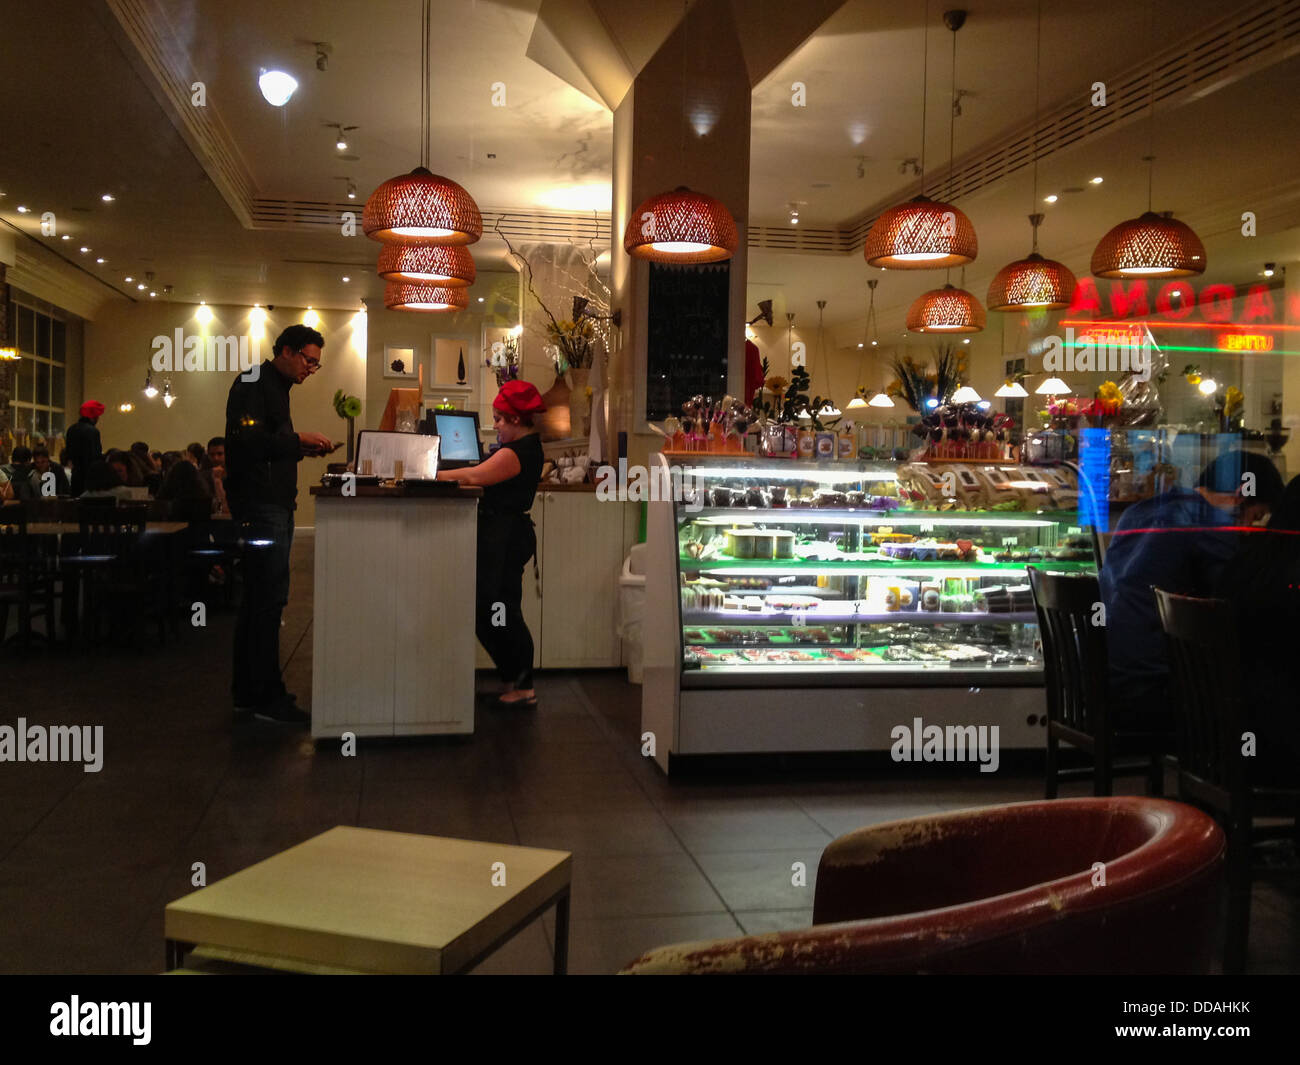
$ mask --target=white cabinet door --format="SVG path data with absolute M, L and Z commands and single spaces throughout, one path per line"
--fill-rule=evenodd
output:
M 542 667 L 547 668 L 588 668 L 617 667 L 621 664 L 622 648 L 616 629 L 618 579 L 624 556 L 624 520 L 626 503 L 600 500 L 592 492 L 556 492 L 545 494 L 545 537 L 541 554 L 544 591 L 542 602 Z

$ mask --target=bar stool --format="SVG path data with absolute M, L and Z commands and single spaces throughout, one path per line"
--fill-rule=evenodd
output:
M 1056 799 L 1060 781 L 1093 778 L 1095 796 L 1111 795 L 1114 777 L 1146 776 L 1150 794 L 1159 795 L 1163 792 L 1163 755 L 1172 747 L 1173 737 L 1158 733 L 1117 732 L 1111 706 L 1105 626 L 1094 623 L 1101 596 L 1098 578 L 1090 575 L 1063 575 L 1030 566 L 1029 575 L 1039 621 L 1045 663 L 1047 708 L 1046 799 Z M 1059 746 L 1062 742 L 1091 754 L 1094 766 L 1061 769 L 1058 764 Z
M 1242 671 L 1236 619 L 1231 606 L 1223 600 L 1192 598 L 1155 589 L 1162 625 L 1168 639 L 1168 652 L 1179 714 L 1178 791 L 1180 800 L 1206 809 L 1223 823 L 1228 841 L 1228 919 L 1224 961 L 1224 973 L 1244 972 L 1248 945 L 1252 877 L 1274 874 L 1279 871 L 1251 864 L 1255 844 L 1274 839 L 1296 838 L 1300 825 L 1300 788 L 1253 786 L 1247 760 L 1242 754 L 1243 733 L 1248 729 L 1242 701 Z M 1256 826 L 1255 818 L 1289 819 L 1290 825 Z

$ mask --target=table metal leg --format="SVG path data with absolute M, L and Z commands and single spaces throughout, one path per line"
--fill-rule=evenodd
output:
M 554 975 L 567 975 L 569 935 L 570 892 L 566 890 L 556 903 L 555 928 Z
M 185 954 L 194 948 L 194 944 L 170 939 L 165 939 L 165 962 L 167 971 L 175 970 L 182 967 Z

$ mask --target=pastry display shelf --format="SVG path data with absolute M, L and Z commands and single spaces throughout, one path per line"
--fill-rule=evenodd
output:
M 832 624 L 894 624 L 906 622 L 910 624 L 1037 623 L 1037 616 L 1032 612 L 950 612 L 913 610 L 885 612 L 858 610 L 852 601 L 831 602 L 804 610 L 698 609 L 683 608 L 681 614 L 683 625 L 768 625 L 790 627 Z
M 784 523 L 815 524 L 847 523 L 874 526 L 921 527 L 921 531 L 930 531 L 934 528 L 988 527 L 1024 528 L 1056 526 L 1063 520 L 1036 512 L 996 511 L 887 511 L 865 508 L 822 508 L 810 507 L 706 507 L 697 512 L 686 512 L 685 521 L 733 522 L 751 524 L 760 521 L 767 525 Z
M 803 663 L 761 663 L 688 665 L 681 674 L 680 685 L 683 690 L 715 689 L 746 689 L 751 698 L 754 691 L 803 689 L 814 677 L 818 688 L 875 688 L 892 690 L 918 688 L 954 688 L 976 694 L 984 688 L 1034 688 L 1042 685 L 1044 676 L 1041 665 L 994 664 L 978 662 L 903 662 L 851 663 L 814 661 Z
M 1096 565 L 1090 560 L 1062 560 L 1048 559 L 1013 562 L 974 563 L 955 561 L 879 560 L 845 560 L 817 561 L 802 559 L 733 559 L 729 558 L 695 559 L 686 556 L 679 559 L 681 570 L 704 573 L 715 571 L 738 576 L 789 575 L 797 574 L 884 575 L 934 574 L 949 577 L 978 577 L 1004 574 L 1024 576 L 1028 566 L 1047 567 L 1056 572 L 1092 572 Z

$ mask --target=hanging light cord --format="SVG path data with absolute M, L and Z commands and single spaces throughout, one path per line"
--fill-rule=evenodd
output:
M 1155 69 L 1154 64 L 1150 67 L 1149 78 L 1149 101 L 1148 146 L 1147 158 L 1148 166 L 1148 212 L 1152 209 L 1153 198 L 1154 146 L 1154 103 Z M 1154 37 L 1154 0 L 1150 0 L 1148 4 L 1148 34 L 1147 55 L 1151 56 Z
M 1040 113 L 1041 20 L 1042 10 L 1042 1 L 1038 0 L 1036 15 L 1036 41 L 1034 74 L 1035 88 L 1035 106 L 1033 156 L 1033 189 L 1031 207 L 1031 222 L 1033 226 L 1033 240 L 1032 253 L 1038 253 L 1038 223 L 1032 222 L 1038 211 L 1038 145 Z
M 921 195 L 925 194 L 926 136 L 927 114 L 928 66 L 928 0 L 926 0 L 923 24 L 923 74 L 922 97 L 922 145 L 920 159 L 921 175 L 920 173 Z
M 429 168 L 431 150 L 431 119 L 430 96 L 431 67 L 430 54 L 431 24 L 431 0 L 424 0 L 423 7 L 422 30 L 421 80 L 422 85 L 421 104 L 422 137 L 421 150 L 421 164 L 425 169 Z
M 950 117 L 950 163 L 949 186 L 947 193 L 947 199 L 952 200 L 954 196 L 955 157 L 954 152 L 956 105 L 957 95 L 955 75 L 955 70 L 957 47 L 957 32 L 955 28 L 952 32 L 952 54 L 951 69 L 952 95 Z

